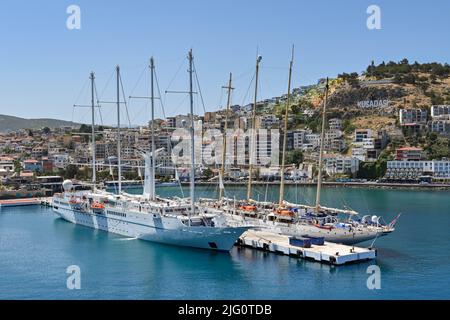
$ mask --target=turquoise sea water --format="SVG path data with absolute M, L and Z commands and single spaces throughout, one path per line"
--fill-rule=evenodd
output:
M 345 205 L 368 214 L 381 214 L 389 221 L 399 212 L 403 213 L 394 234 L 377 240 L 375 244 L 379 253 L 377 261 L 337 267 L 246 249 L 234 248 L 229 254 L 167 246 L 133 239 L 129 239 L 69 223 L 57 218 L 50 209 L 37 207 L 0 209 L 0 299 L 445 299 L 450 299 L 450 193 L 446 191 L 425 191 L 324 188 L 322 204 L 341 207 Z M 315 188 L 288 186 L 287 191 L 288 200 L 313 203 Z M 66 267 L 77 264 L 81 270 L 81 290 L 69 290 L 66 286 Z M 367 267 L 375 263 L 381 268 L 381 290 L 369 290 L 366 285 L 367 277 Z M 227 190 L 229 196 L 243 197 L 246 192 L 244 187 L 234 187 Z M 160 195 L 179 195 L 179 189 L 175 187 L 158 188 Z M 214 196 L 214 190 L 206 187 L 198 187 L 198 197 Z M 271 186 L 267 191 L 267 199 L 276 200 L 279 188 Z M 266 199 L 266 187 L 256 189 L 255 198 Z

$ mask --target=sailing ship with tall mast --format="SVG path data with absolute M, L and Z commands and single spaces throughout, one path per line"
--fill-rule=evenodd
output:
M 378 238 L 394 231 L 398 216 L 389 224 L 382 224 L 381 217 L 373 216 L 365 216 L 359 219 L 353 218 L 358 215 L 357 211 L 325 207 L 320 204 L 324 148 L 326 112 L 329 88 L 328 77 L 325 88 L 325 95 L 323 103 L 320 148 L 317 185 L 316 202 L 315 206 L 290 203 L 284 200 L 286 155 L 287 143 L 288 115 L 290 107 L 292 74 L 294 58 L 294 46 L 289 67 L 288 89 L 284 115 L 284 128 L 282 158 L 282 163 L 280 167 L 280 191 L 278 203 L 256 201 L 252 199 L 252 176 L 254 143 L 259 67 L 262 56 L 258 56 L 256 63 L 255 88 L 254 101 L 252 115 L 252 141 L 250 145 L 249 174 L 247 190 L 247 199 L 242 201 L 224 198 L 222 185 L 219 201 L 208 199 L 201 199 L 203 204 L 222 209 L 225 213 L 228 223 L 236 226 L 251 225 L 285 235 L 303 237 L 320 237 L 327 241 L 346 244 L 353 244 Z M 220 180 L 222 184 L 225 163 L 223 161 Z M 232 90 L 227 90 L 229 96 Z M 342 214 L 346 218 L 339 218 Z M 231 88 L 231 78 L 229 85 Z M 226 152 L 226 148 L 222 152 Z
M 145 171 L 144 190 L 142 195 L 133 195 L 122 192 L 120 150 L 120 68 L 116 67 L 117 87 L 117 126 L 118 170 L 118 194 L 96 189 L 95 171 L 97 165 L 95 161 L 95 120 L 94 73 L 91 73 L 92 143 L 92 182 L 94 186 L 93 191 L 74 191 L 70 179 L 63 182 L 64 193 L 55 194 L 52 201 L 53 211 L 62 218 L 73 223 L 130 237 L 166 244 L 224 251 L 228 251 L 232 248 L 236 241 L 248 228 L 244 226 L 229 226 L 223 216 L 218 214 L 200 212 L 194 200 L 195 176 L 194 134 L 193 129 L 194 120 L 193 111 L 193 57 L 191 49 L 188 56 L 189 62 L 189 84 L 191 123 L 191 175 L 190 202 L 180 199 L 170 199 L 157 197 L 155 190 L 155 158 L 158 154 L 155 149 L 154 110 L 154 102 L 155 98 L 153 84 L 155 70 L 154 59 L 150 58 L 151 84 L 151 112 L 152 116 L 151 141 L 152 147 L 151 152 L 143 153 L 145 161 Z

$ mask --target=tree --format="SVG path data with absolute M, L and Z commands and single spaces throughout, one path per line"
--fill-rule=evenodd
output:
M 20 172 L 21 172 L 23 168 L 20 161 L 19 160 L 15 160 L 14 163 L 14 172 L 20 174 Z
M 301 163 L 303 162 L 303 154 L 301 150 L 295 150 L 288 152 L 286 155 L 286 164 L 294 164 L 297 166 Z
M 72 164 L 69 164 L 66 169 L 64 175 L 65 178 L 68 179 L 72 179 L 76 177 L 78 175 L 79 171 L 78 167 Z
M 44 127 L 42 130 L 43 133 L 47 135 L 51 133 L 51 129 L 48 127 Z
M 349 134 L 356 130 L 356 126 L 354 124 L 353 125 L 349 119 L 345 119 L 343 122 L 342 128 L 345 133 L 348 134 Z
M 214 176 L 214 174 L 210 168 L 206 168 L 203 172 L 203 177 L 204 175 L 205 179 L 209 180 L 210 179 Z

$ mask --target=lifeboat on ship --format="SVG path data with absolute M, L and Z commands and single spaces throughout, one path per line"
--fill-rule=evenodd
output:
M 91 204 L 91 208 L 94 213 L 98 213 L 102 214 L 104 212 L 105 206 L 104 204 L 97 202 L 95 202 Z
M 72 197 L 69 201 L 69 205 L 74 209 L 77 210 L 81 210 L 82 208 L 82 204 L 84 203 L 76 198 Z
M 239 207 L 239 210 L 245 215 L 251 217 L 255 217 L 257 214 L 257 207 L 254 205 L 243 205 Z
M 256 211 L 257 207 L 253 205 L 244 205 L 240 207 L 240 211 L 241 210 L 249 212 L 253 212 Z
M 287 220 L 292 221 L 295 217 L 295 213 L 292 211 L 284 208 L 280 208 L 275 211 L 276 216 L 277 214 L 278 219 L 285 220 Z
M 317 220 L 313 220 L 313 223 L 312 224 L 316 227 L 320 229 L 331 231 L 334 227 L 332 225 L 326 224 L 320 224 Z

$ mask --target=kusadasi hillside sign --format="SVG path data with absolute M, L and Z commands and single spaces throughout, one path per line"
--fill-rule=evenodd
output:
M 366 109 L 381 108 L 385 108 L 389 106 L 390 101 L 386 99 L 384 100 L 371 100 L 359 101 L 356 105 L 360 108 Z

